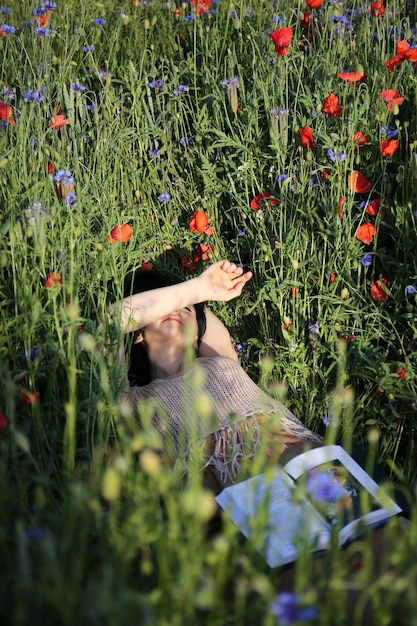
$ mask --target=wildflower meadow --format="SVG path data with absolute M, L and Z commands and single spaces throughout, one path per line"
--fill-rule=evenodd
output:
M 0 22 L 0 622 L 9 625 L 88 625 L 199 626 L 315 624 L 417 624 L 417 601 L 409 572 L 417 573 L 417 509 L 411 498 L 417 478 L 417 11 L 413 0 L 314 0 L 172 0 L 38 1 L 2 0 Z M 406 538 L 393 538 L 386 564 L 404 565 L 403 576 L 369 582 L 366 537 L 360 544 L 365 554 L 351 582 L 360 600 L 351 607 L 338 548 L 328 550 L 325 575 L 313 576 L 314 558 L 307 549 L 299 555 L 293 592 L 280 590 L 280 570 L 271 570 L 225 514 L 221 532 L 208 537 L 207 528 L 218 513 L 213 495 L 201 487 L 199 459 L 190 461 L 186 478 L 182 467 L 165 467 L 157 453 L 160 442 L 151 427 L 127 433 L 118 399 L 118 370 L 101 347 L 119 340 L 107 322 L 110 305 L 123 296 L 124 277 L 132 270 L 156 268 L 186 280 L 224 257 L 254 272 L 241 297 L 230 303 L 209 305 L 230 330 L 242 366 L 263 389 L 281 399 L 313 432 L 365 451 L 368 471 L 377 467 L 390 489 L 406 489 L 409 505 Z M 378 609 L 364 621 L 366 599 L 372 595 Z

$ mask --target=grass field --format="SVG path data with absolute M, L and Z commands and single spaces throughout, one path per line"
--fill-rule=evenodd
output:
M 336 550 L 331 551 L 327 579 L 309 578 L 310 556 L 304 554 L 296 571 L 299 599 L 316 610 L 275 616 L 279 586 L 252 547 L 226 519 L 223 534 L 208 542 L 205 529 L 214 511 L 213 498 L 200 487 L 198 463 L 185 486 L 179 471 L 160 466 L 151 429 L 129 437 L 123 432 L 117 394 L 117 373 L 97 349 L 108 331 L 103 322 L 110 303 L 121 297 L 124 277 L 132 269 L 149 265 L 189 279 L 213 261 L 226 257 L 253 271 L 253 278 L 238 301 L 211 307 L 231 331 L 244 368 L 263 388 L 272 390 L 315 432 L 362 446 L 392 481 L 416 482 L 417 369 L 417 44 L 415 3 L 397 0 L 384 3 L 355 0 L 209 1 L 173 2 L 130 0 L 93 2 L 62 0 L 34 5 L 25 0 L 4 0 L 0 13 L 0 583 L 0 610 L 9 624 L 83 624 L 200 625 L 313 623 L 343 625 L 351 616 Z M 414 571 L 415 533 L 411 529 L 410 546 L 394 540 L 389 558 L 404 565 L 404 576 L 393 582 L 387 576 L 370 588 L 364 571 L 355 583 L 361 592 L 380 598 L 374 624 L 398 624 L 406 582 Z M 417 621 L 417 601 L 410 592 L 404 624 Z

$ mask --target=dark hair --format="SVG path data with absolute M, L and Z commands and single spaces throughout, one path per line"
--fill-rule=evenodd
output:
M 154 270 L 148 271 L 139 270 L 131 272 L 126 278 L 124 285 L 124 297 L 139 293 L 184 282 L 180 279 Z M 139 333 L 137 330 L 133 335 L 133 342 L 130 349 L 130 355 L 128 373 L 129 384 L 132 386 L 143 386 L 151 382 L 151 364 L 146 349 L 142 343 L 135 343 Z M 197 323 L 197 344 L 199 346 L 206 331 L 206 326 L 205 303 L 199 303 L 194 305 Z M 125 340 L 125 349 L 127 348 L 132 338 L 128 336 Z

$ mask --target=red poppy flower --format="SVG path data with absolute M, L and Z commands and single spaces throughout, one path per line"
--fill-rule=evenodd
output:
M 8 421 L 6 417 L 3 412 L 0 411 L 0 432 L 2 432 L 6 430 L 8 426 Z
M 313 133 L 311 127 L 307 126 L 303 127 L 305 128 L 299 129 L 299 134 L 302 146 L 307 148 L 310 149 L 314 149 L 315 145 Z
M 365 212 L 371 216 L 376 216 L 383 207 L 381 207 L 381 200 L 379 199 L 374 199 L 367 203 L 365 210 Z
M 402 53 L 404 57 L 404 59 L 409 61 L 415 63 L 417 62 L 417 48 L 413 47 L 413 48 L 410 47 L 407 49 Z
M 109 243 L 115 243 L 119 241 L 123 243 L 127 243 L 130 239 L 133 234 L 133 228 L 128 224 L 121 224 L 112 228 L 112 229 L 108 238 Z
M 191 6 L 196 9 L 196 14 L 201 15 L 207 13 L 211 7 L 212 1 L 213 0 L 191 0 Z
M 36 403 L 39 397 L 39 392 L 35 391 L 36 392 L 32 392 L 24 390 L 20 390 L 20 398 L 23 403 L 27 404 L 31 404 Z
M 346 200 L 346 198 L 345 197 L 341 197 L 339 200 L 338 205 L 338 216 L 341 220 L 342 219 L 345 217 L 345 214 L 343 210 L 343 206 Z
M 190 221 L 189 227 L 191 232 L 197 232 L 204 233 L 210 237 L 214 232 L 214 228 L 208 226 L 208 215 L 203 211 L 201 210 L 194 213 Z
M 357 71 L 342 71 L 337 73 L 337 76 L 346 82 L 364 82 L 368 79 L 365 73 L 361 74 L 360 72 L 356 70 Z
M 330 273 L 330 282 L 333 283 L 335 282 L 336 278 L 336 274 L 334 273 Z
M 364 194 L 369 192 L 372 186 L 370 182 L 364 177 L 362 173 L 354 169 L 348 176 L 348 189 L 355 193 Z
M 358 229 L 356 233 L 356 238 L 366 245 L 371 245 L 373 237 L 376 233 L 376 229 L 374 225 L 368 222 L 363 223 Z
M 274 44 L 275 50 L 279 56 L 285 56 L 288 52 L 292 37 L 293 33 L 293 28 L 288 27 L 277 29 L 270 34 L 270 37 Z
M 398 368 L 397 366 L 396 371 L 397 375 L 398 374 L 400 378 L 405 379 L 407 379 L 407 375 L 406 370 L 405 368 Z
M 57 287 L 64 282 L 59 273 L 55 272 L 52 272 L 47 274 L 45 286 L 44 284 L 43 289 Z
M 319 8 L 323 1 L 324 0 L 306 0 L 306 2 L 307 6 L 311 9 L 315 9 Z
M 379 1 L 375 1 L 370 3 L 370 12 L 372 16 L 381 17 L 385 16 L 384 15 L 385 10 L 384 3 Z
M 301 28 L 305 28 L 309 25 L 310 21 L 310 12 L 306 11 L 303 16 L 300 20 L 300 24 Z
M 262 208 L 267 208 L 270 206 L 275 206 L 280 204 L 280 202 L 277 198 L 273 197 L 271 193 L 266 191 L 259 194 L 253 198 L 250 204 L 251 208 L 256 211 Z
M 352 139 L 356 146 L 362 146 L 370 143 L 369 139 L 362 131 L 358 131 L 353 135 Z
M 323 111 L 330 117 L 336 117 L 341 116 L 343 111 L 343 107 L 339 103 L 339 98 L 335 94 L 331 93 L 327 97 L 324 102 L 323 107 Z
M 2 102 L 0 102 L 0 120 L 2 120 L 11 124 L 11 125 L 15 125 L 15 121 L 11 118 L 13 111 L 12 107 Z
M 384 301 L 387 297 L 387 290 L 389 287 L 388 281 L 384 278 L 376 281 L 372 283 L 370 290 L 371 297 L 376 301 Z
M 385 67 L 390 71 L 394 71 L 395 68 L 400 65 L 405 61 L 405 57 L 401 54 L 396 54 L 395 56 L 391 58 L 384 62 Z
M 54 167 L 52 163 L 48 161 L 47 170 L 48 175 L 52 174 L 55 168 Z
M 297 288 L 293 286 L 292 288 L 291 286 L 291 296 L 292 298 L 296 298 L 297 294 Z
M 56 114 L 58 115 L 54 115 L 53 119 L 49 121 L 49 126 L 55 130 L 57 130 L 64 126 L 70 124 L 69 120 L 65 119 L 64 115 L 60 114 Z
M 213 253 L 214 249 L 211 245 L 200 243 L 196 253 L 194 255 L 193 259 L 194 263 L 198 263 L 200 261 L 207 261 L 212 253 Z
M 197 270 L 197 264 L 193 261 L 188 258 L 190 257 L 184 256 L 181 260 L 182 265 L 187 271 L 194 272 Z
M 393 140 L 385 141 L 381 141 L 380 147 L 381 155 L 385 157 L 386 156 L 391 156 L 398 150 L 399 141 L 394 139 Z
M 141 271 L 152 271 L 153 267 L 153 266 L 152 262 L 148 261 L 144 262 L 142 262 L 141 267 Z
M 384 91 L 379 94 L 387 105 L 388 110 L 392 110 L 395 105 L 400 105 L 404 101 L 404 97 L 398 97 L 399 90 L 388 89 Z

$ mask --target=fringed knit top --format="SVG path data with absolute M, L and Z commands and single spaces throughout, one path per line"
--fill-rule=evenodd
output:
M 214 451 L 206 463 L 213 463 L 218 467 L 225 479 L 231 475 L 235 476 L 239 468 L 239 460 L 247 446 L 248 437 L 252 439 L 253 451 L 256 446 L 259 435 L 259 417 L 265 418 L 275 416 L 279 418 L 281 430 L 298 438 L 317 443 L 322 443 L 322 439 L 304 426 L 284 405 L 261 390 L 250 378 L 238 363 L 227 357 L 200 357 L 184 375 L 167 379 L 155 379 L 148 385 L 131 387 L 129 397 L 130 403 L 139 416 L 148 415 L 154 428 L 159 432 L 163 444 L 167 449 L 173 461 L 183 451 L 187 451 L 191 441 L 203 441 L 210 435 L 214 435 L 215 441 Z M 225 458 L 225 442 L 227 442 L 228 458 Z

